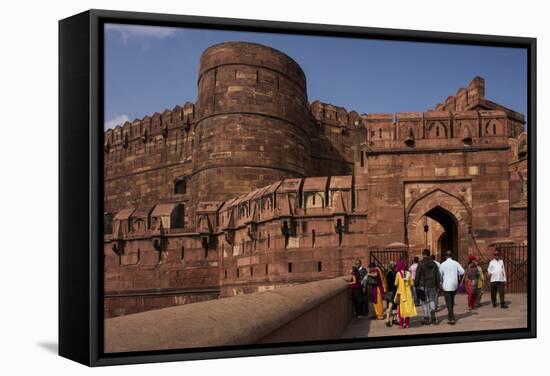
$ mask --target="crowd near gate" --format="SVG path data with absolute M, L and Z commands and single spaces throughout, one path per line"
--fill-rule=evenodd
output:
M 495 246 L 495 250 L 499 252 L 503 261 L 504 261 L 507 279 L 506 288 L 506 293 L 526 293 L 528 286 L 528 245 L 506 244 L 500 244 Z M 396 263 L 400 260 L 404 260 L 408 267 L 411 263 L 411 255 L 413 254 L 410 249 L 406 247 L 398 248 L 392 248 L 374 247 L 369 249 L 369 263 L 373 263 L 380 267 L 386 273 L 390 262 Z M 490 259 L 482 258 L 480 262 L 482 268 L 486 273 Z M 489 279 L 487 278 L 485 286 L 485 290 L 489 291 L 490 287 Z

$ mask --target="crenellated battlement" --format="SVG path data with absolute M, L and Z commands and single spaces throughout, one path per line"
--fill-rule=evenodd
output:
M 477 75 L 469 84 L 467 88 L 459 88 L 455 95 L 447 97 L 444 103 L 440 103 L 435 106 L 435 111 L 463 112 L 466 111 L 489 111 L 493 110 L 506 112 L 510 137 L 516 137 L 524 130 L 525 122 L 525 116 L 502 105 L 496 103 L 490 100 L 485 97 L 485 79 Z
M 459 88 L 454 96 L 448 96 L 444 102 L 445 103 L 438 103 L 435 107 L 435 111 L 448 111 L 455 112 L 466 111 L 482 103 L 485 99 L 485 79 L 477 75 L 469 84 L 467 88 Z
M 131 142 L 139 141 L 145 143 L 156 136 L 160 135 L 167 139 L 167 133 L 176 129 L 182 129 L 187 132 L 191 131 L 191 126 L 195 121 L 195 107 L 194 103 L 186 102 L 183 107 L 176 105 L 172 110 L 166 109 L 161 113 L 156 112 L 150 116 L 146 115 L 141 119 L 135 119 L 130 122 L 128 121 L 111 129 L 106 130 L 104 134 L 104 140 L 105 152 L 108 153 L 113 148 L 120 146 L 124 148 L 128 148 Z
M 378 143 L 378 148 L 382 145 L 377 141 L 406 141 L 410 144 L 418 140 L 434 140 L 459 139 L 468 142 L 484 137 L 501 137 L 516 138 L 524 131 L 524 116 L 500 106 L 496 106 L 492 109 L 487 109 L 492 102 L 486 100 L 484 96 L 484 80 L 480 77 L 476 77 L 470 84 L 468 89 L 463 88 L 459 89 L 456 96 L 448 98 L 444 104 L 439 104 L 436 109 L 422 112 L 374 113 L 359 114 L 354 111 L 348 112 L 345 108 L 316 101 L 310 105 L 311 113 L 319 125 L 345 130 L 366 129 L 366 141 Z
M 356 128 L 361 127 L 363 120 L 363 115 L 359 115 L 356 111 L 349 111 L 344 108 L 328 103 L 324 103 L 317 100 L 310 104 L 310 110 L 313 117 L 317 122 L 318 124 L 322 124 L 330 126 L 348 128 Z

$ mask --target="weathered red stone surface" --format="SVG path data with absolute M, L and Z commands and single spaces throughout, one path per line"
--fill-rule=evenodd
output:
M 479 77 L 430 111 L 390 114 L 361 114 L 317 101 L 308 104 L 306 78 L 298 64 L 286 55 L 267 46 L 233 41 L 209 47 L 200 60 L 198 101 L 127 123 L 105 133 L 105 313 L 107 317 L 274 288 L 279 286 L 345 275 L 357 256 L 367 263 L 373 248 L 405 248 L 411 257 L 427 247 L 438 255 L 450 248 L 461 262 L 471 255 L 489 252 L 491 244 L 504 241 L 520 243 L 527 242 L 527 139 L 524 116 L 485 98 L 485 81 Z

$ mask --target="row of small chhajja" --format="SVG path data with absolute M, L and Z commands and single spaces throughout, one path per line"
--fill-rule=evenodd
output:
M 285 179 L 224 202 L 199 202 L 196 211 L 196 225 L 193 229 L 189 223 L 185 223 L 185 206 L 181 203 L 168 203 L 151 206 L 142 206 L 135 208 L 125 208 L 115 214 L 105 213 L 105 234 L 112 234 L 112 238 L 129 237 L 133 234 L 141 234 L 149 232 L 163 232 L 178 231 L 185 232 L 194 230 L 199 233 L 213 233 L 221 230 L 244 226 L 251 223 L 284 217 L 292 217 L 306 214 L 325 215 L 336 215 L 349 213 L 353 211 L 352 193 L 353 187 L 353 176 L 343 176 L 298 178 Z

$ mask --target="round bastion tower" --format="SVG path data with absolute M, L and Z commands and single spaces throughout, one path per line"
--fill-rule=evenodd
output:
M 192 194 L 195 205 L 201 201 L 222 201 L 285 178 L 307 176 L 310 171 L 310 134 L 313 122 L 308 107 L 305 75 L 299 65 L 284 53 L 263 45 L 241 42 L 228 42 L 215 45 L 205 50 L 200 62 L 193 157 L 194 161 L 191 182 L 193 189 Z

